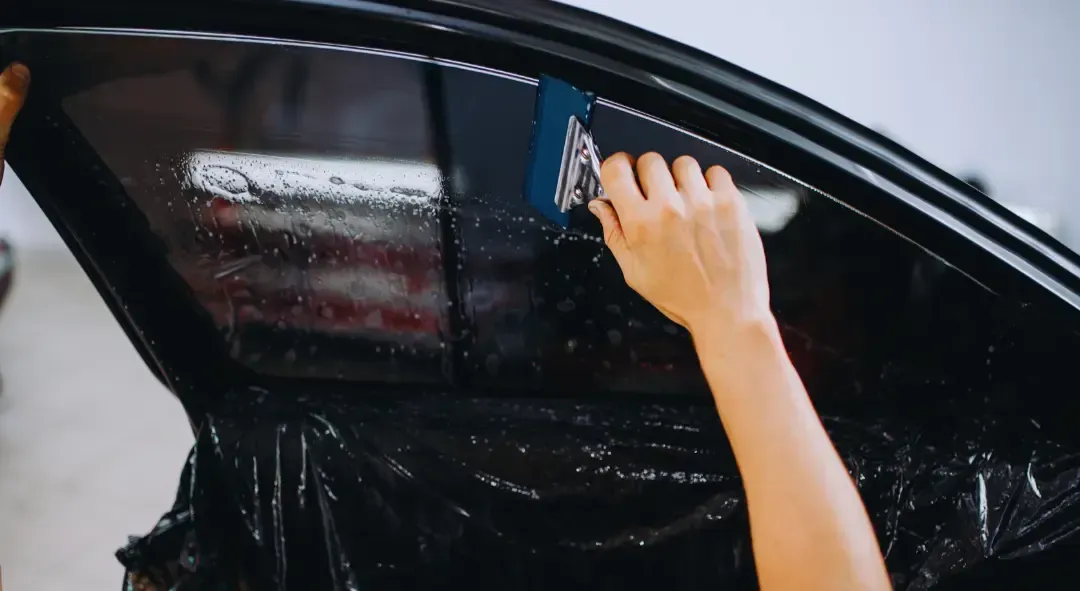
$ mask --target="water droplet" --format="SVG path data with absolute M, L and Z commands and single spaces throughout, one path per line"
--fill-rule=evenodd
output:
M 618 346 L 622 340 L 622 335 L 618 330 L 612 329 L 607 332 L 608 340 L 614 345 Z
M 565 300 L 558 302 L 556 306 L 559 311 L 564 313 L 573 311 L 576 307 L 575 303 L 569 299 L 565 299 Z
M 485 360 L 485 367 L 489 374 L 493 375 L 497 375 L 498 373 L 500 362 L 499 356 L 493 353 L 487 356 Z

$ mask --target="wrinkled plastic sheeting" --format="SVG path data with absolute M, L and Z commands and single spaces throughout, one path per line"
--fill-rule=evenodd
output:
M 753 588 L 756 584 L 744 498 L 733 458 L 712 407 L 646 405 L 624 401 L 583 404 L 555 401 L 456 400 L 448 398 L 270 402 L 271 396 L 253 394 L 250 402 L 205 418 L 183 473 L 176 504 L 147 536 L 134 540 L 117 555 L 128 570 L 126 590 L 474 588 L 478 585 L 514 589 L 583 588 Z M 1044 441 L 1017 439 L 990 420 L 932 439 L 924 430 L 826 417 L 825 424 L 856 481 L 873 520 L 897 589 L 928 589 L 950 584 L 952 578 L 992 561 L 1021 563 L 1073 537 L 1080 526 L 1080 462 L 1073 450 Z M 1001 437 L 1011 437 L 1012 457 L 985 451 L 1004 448 Z

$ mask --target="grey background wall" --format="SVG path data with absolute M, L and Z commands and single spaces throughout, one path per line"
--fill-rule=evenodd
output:
M 1080 201 L 1075 196 L 1075 172 L 1080 163 L 1080 4 L 1074 0 L 911 0 L 896 2 L 855 0 L 565 0 L 571 4 L 612 16 L 705 50 L 795 89 L 866 125 L 886 131 L 893 138 L 957 175 L 977 171 L 989 182 L 992 195 L 1010 204 L 1034 207 L 1047 215 L 1064 241 L 1080 249 Z M 11 178 L 0 191 L 0 234 L 10 235 L 21 248 L 56 248 L 61 242 L 18 182 Z
M 1080 158 L 1080 2 L 1069 0 L 910 0 L 899 2 L 861 0 L 567 0 L 571 4 L 611 16 L 709 52 L 787 86 L 887 135 L 952 173 L 980 172 L 989 183 L 992 195 L 1010 204 L 1038 208 L 1056 223 L 1059 237 L 1080 250 L 1080 205 L 1076 181 Z

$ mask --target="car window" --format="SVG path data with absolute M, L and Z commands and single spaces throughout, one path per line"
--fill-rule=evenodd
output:
M 53 85 L 62 91 L 62 109 L 120 182 L 165 245 L 171 265 L 185 280 L 237 361 L 264 375 L 451 385 L 473 391 L 539 392 L 582 395 L 604 391 L 703 395 L 705 387 L 688 335 L 627 288 L 589 213 L 575 210 L 568 232 L 547 225 L 521 198 L 534 104 L 534 80 L 414 55 L 222 39 L 26 33 L 12 43 L 46 45 Z M 1016 324 L 1015 311 L 971 278 L 881 225 L 780 171 L 603 97 L 594 116 L 594 135 L 603 152 L 657 150 L 670 160 L 683 153 L 729 169 L 749 201 L 767 250 L 774 303 L 790 353 L 813 394 L 821 400 L 892 400 L 891 393 L 919 383 L 921 392 L 987 383 L 986 360 L 994 343 Z

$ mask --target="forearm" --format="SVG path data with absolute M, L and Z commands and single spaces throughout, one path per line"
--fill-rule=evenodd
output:
M 762 589 L 819 589 L 840 590 L 889 589 L 890 585 L 875 537 L 857 490 L 830 441 L 781 342 L 776 326 L 771 320 L 754 323 L 741 329 L 742 335 L 719 335 L 705 327 L 695 331 L 695 343 L 722 421 L 733 449 L 747 495 L 754 555 Z

